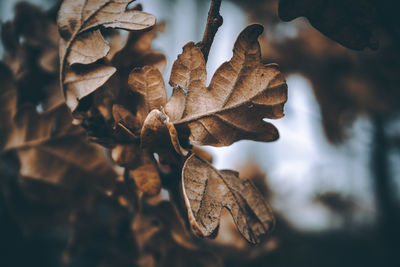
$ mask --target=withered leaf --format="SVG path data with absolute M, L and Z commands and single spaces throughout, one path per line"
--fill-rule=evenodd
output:
M 17 95 L 12 75 L 6 75 L 8 70 L 2 67 L 0 76 L 5 78 L 4 84 L 8 87 L 3 87 L 0 96 L 0 112 L 2 121 L 6 124 L 1 128 L 2 140 L 0 148 L 2 152 L 15 151 L 20 163 L 20 176 L 58 185 L 69 186 L 85 183 L 93 183 L 93 187 L 104 191 L 112 186 L 116 175 L 104 156 L 100 147 L 89 142 L 83 129 L 72 124 L 72 118 L 66 106 L 62 105 L 50 111 L 38 114 L 34 106 L 28 103 L 17 109 Z
M 138 188 L 143 192 L 148 195 L 152 196 L 156 195 L 160 192 L 161 188 L 161 180 L 159 172 L 156 161 L 148 151 L 142 150 L 141 152 L 140 163 L 135 169 L 130 170 L 129 174 L 131 178 L 133 178 Z
M 121 73 L 123 77 L 127 76 L 132 69 L 136 67 L 153 66 L 157 67 L 162 72 L 164 71 L 166 64 L 166 59 L 165 55 L 159 52 L 152 50 L 152 42 L 159 32 L 163 31 L 164 22 L 155 25 L 150 31 L 130 32 L 126 39 L 118 33 L 111 36 L 118 40 L 117 44 L 111 42 L 111 49 L 107 57 L 118 69 Z M 113 47 L 113 45 L 118 45 L 118 42 L 123 43 L 118 47 Z
M 73 46 L 72 45 L 69 54 L 67 60 L 70 65 L 77 64 L 90 64 L 95 62 L 99 59 L 104 57 L 109 53 L 110 47 L 101 34 L 100 30 L 94 30 L 96 31 L 82 33 L 79 39 L 76 40 Z
M 271 210 L 261 195 L 251 182 L 239 178 L 237 172 L 229 170 L 218 171 L 207 162 L 193 154 L 187 160 L 184 165 L 182 172 L 182 189 L 192 230 L 199 236 L 210 237 L 217 231 L 219 224 L 222 208 L 227 208 L 230 212 L 238 229 L 245 238 L 251 243 L 255 244 L 260 241 L 260 237 L 271 231 L 275 223 L 273 215 Z
M 141 253 L 138 262 L 138 266 L 224 266 L 221 259 L 218 254 L 203 243 L 202 246 L 197 245 L 191 236 L 187 231 L 183 221 L 180 217 L 179 213 L 176 208 L 171 202 L 162 201 L 156 205 L 145 205 L 142 209 L 142 213 L 136 215 L 133 220 L 131 227 L 135 235 L 136 243 Z
M 185 45 L 182 53 L 174 63 L 169 83 L 174 87 L 173 94 L 166 106 L 166 113 L 178 130 L 186 127 L 190 129 L 190 140 L 197 145 L 226 146 L 243 139 L 248 139 L 258 141 L 272 141 L 278 138 L 278 130 L 271 124 L 262 120 L 265 118 L 276 119 L 283 116 L 283 106 L 287 99 L 287 87 L 284 77 L 277 68 L 275 64 L 262 65 L 260 55 L 260 47 L 257 39 L 264 29 L 261 25 L 251 25 L 241 32 L 235 43 L 231 60 L 221 65 L 212 78 L 210 85 L 206 88 L 206 64 L 201 50 L 192 41 Z
M 163 112 L 157 109 L 153 109 L 148 115 L 145 120 L 142 127 L 140 137 L 141 135 L 141 142 L 142 146 L 146 147 L 152 151 L 164 155 L 172 154 L 170 153 L 174 150 L 179 154 L 185 156 L 188 154 L 188 151 L 181 146 L 175 126 L 171 123 L 168 116 Z
M 4 47 L 4 52 L 3 59 L 6 64 L 11 70 L 16 82 L 19 99 L 19 105 L 26 103 L 32 103 L 40 106 L 39 112 L 45 112 L 64 103 L 64 98 L 59 88 L 58 69 L 59 64 L 58 59 L 58 50 L 59 36 L 54 17 L 56 12 L 53 8 L 43 12 L 40 8 L 25 2 L 21 2 L 15 5 L 15 18 L 11 21 L 6 22 L 1 26 L 2 36 L 1 36 Z
M 132 129 L 140 129 L 142 125 L 142 122 L 127 109 L 121 105 L 115 104 L 114 104 L 112 108 L 112 113 L 115 124 L 115 126 L 120 125 L 122 124 L 123 126 L 128 128 L 129 130 Z
M 161 180 L 158 168 L 157 163 L 154 158 L 149 151 L 145 149 L 141 149 L 138 144 L 127 144 L 123 145 L 117 145 L 112 151 L 112 157 L 115 162 L 121 166 L 127 168 L 129 171 L 129 177 L 133 179 L 138 189 L 144 193 L 150 196 L 156 195 L 160 192 L 161 188 Z
M 112 66 L 108 66 L 92 64 L 89 67 L 79 71 L 68 71 L 65 76 L 64 83 L 65 87 L 67 90 L 65 93 L 66 100 L 66 104 L 69 106 L 78 104 L 78 100 L 88 95 L 101 86 L 115 73 L 116 69 Z M 80 98 L 76 98 L 77 95 Z
M 119 165 L 126 168 L 133 169 L 139 167 L 137 166 L 141 164 L 141 151 L 138 145 L 134 144 L 126 144 L 122 145 L 116 145 L 112 150 L 112 159 Z
M 129 76 L 128 82 L 131 89 L 133 91 L 140 94 L 141 98 L 137 108 L 137 115 L 143 124 L 144 121 L 147 115 L 151 110 L 156 109 L 161 109 L 165 105 L 167 97 L 163 78 L 161 73 L 156 67 L 152 66 L 146 66 L 142 68 L 137 68 L 132 71 Z
M 197 146 L 193 146 L 192 149 L 192 153 L 193 153 L 200 158 L 201 158 L 206 161 L 210 163 L 214 162 L 213 161 L 213 157 L 212 154 L 211 154 L 206 150 L 202 148 Z
M 74 71 L 68 68 L 74 64 L 88 64 L 93 63 L 100 59 L 105 57 L 110 49 L 110 46 L 106 43 L 98 29 L 99 27 L 112 28 L 117 28 L 136 31 L 146 29 L 155 25 L 155 17 L 150 14 L 137 10 L 126 9 L 133 0 L 64 0 L 60 8 L 58 15 L 58 25 L 61 37 L 60 44 L 60 79 L 68 107 L 74 111 L 82 98 L 88 95 L 104 84 L 111 77 L 110 69 L 104 68 L 95 69 L 97 73 L 90 78 L 91 82 L 76 83 L 72 88 L 66 84 L 67 80 L 68 72 Z

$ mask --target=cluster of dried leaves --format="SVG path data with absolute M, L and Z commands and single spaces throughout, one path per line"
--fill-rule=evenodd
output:
M 211 164 L 213 158 L 198 145 L 226 146 L 243 139 L 268 142 L 278 139 L 278 130 L 263 118 L 276 119 L 282 117 L 287 95 L 285 79 L 275 64 L 262 65 L 258 37 L 264 29 L 259 25 L 252 25 L 243 30 L 236 40 L 231 60 L 222 64 L 213 76 L 210 85 L 206 86 L 206 60 L 199 45 L 189 41 L 173 65 L 169 83 L 173 88 L 173 93 L 168 102 L 162 74 L 166 59 L 161 53 L 151 50 L 151 43 L 161 26 L 156 26 L 154 16 L 141 11 L 141 5 L 130 7 L 131 0 L 64 0 L 59 8 L 56 25 L 55 21 L 57 8 L 44 12 L 30 5 L 19 4 L 15 20 L 3 25 L 3 41 L 6 50 L 4 62 L 0 66 L 2 85 L 0 96 L 0 136 L 2 171 L 1 188 L 14 218 L 27 234 L 34 235 L 48 227 L 65 227 L 73 233 L 63 245 L 62 263 L 73 265 L 93 249 L 101 253 L 95 263 L 106 267 L 127 264 L 154 265 L 169 265 L 178 260 L 187 262 L 205 260 L 204 264 L 220 265 L 221 261 L 185 228 L 188 222 L 194 234 L 203 237 L 213 237 L 217 233 L 223 207 L 229 210 L 240 232 L 248 242 L 256 244 L 275 226 L 271 210 L 261 194 L 250 181 L 240 179 L 238 173 L 230 170 L 217 171 Z M 171 202 L 159 201 L 161 187 L 169 190 Z M 103 248 L 92 248 L 92 240 L 100 237 L 107 245 Z M 106 155 L 111 155 L 114 162 L 125 169 L 120 176 Z M 130 30 L 129 36 L 122 34 L 119 29 Z M 103 145 L 106 150 L 90 141 Z M 59 67 L 57 63 L 58 52 L 60 61 Z

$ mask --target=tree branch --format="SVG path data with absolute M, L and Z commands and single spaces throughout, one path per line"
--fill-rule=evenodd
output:
M 204 58 L 207 63 L 208 56 L 216 33 L 217 33 L 218 29 L 223 23 L 223 19 L 219 12 L 222 0 L 212 0 L 210 5 L 210 9 L 209 9 L 206 27 L 204 32 L 202 41 L 198 44 L 200 47 L 204 57 Z

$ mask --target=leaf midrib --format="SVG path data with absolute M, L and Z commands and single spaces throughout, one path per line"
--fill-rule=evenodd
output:
M 246 104 L 250 102 L 262 94 L 267 90 L 275 89 L 285 85 L 284 84 L 280 84 L 272 87 L 268 87 L 257 94 L 253 96 L 253 97 L 242 102 L 240 102 L 235 105 L 230 106 L 221 108 L 222 109 L 217 109 L 201 114 L 197 114 L 190 116 L 186 116 L 188 117 L 173 122 L 175 125 L 187 123 L 191 122 L 196 121 L 202 118 L 213 116 L 219 113 L 237 108 Z M 273 105 L 266 105 L 269 106 L 276 106 L 277 104 Z

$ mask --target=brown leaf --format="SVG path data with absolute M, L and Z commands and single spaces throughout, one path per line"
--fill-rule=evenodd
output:
M 193 146 L 192 148 L 192 152 L 198 157 L 201 158 L 206 161 L 210 163 L 214 162 L 213 161 L 213 157 L 212 154 L 211 154 L 206 150 L 202 148 L 197 146 Z
M 141 253 L 138 262 L 138 266 L 224 266 L 222 260 L 216 251 L 212 248 L 208 247 L 206 243 L 196 244 L 196 242 L 187 231 L 183 221 L 178 212 L 171 202 L 162 201 L 156 205 L 145 205 L 141 213 L 135 216 L 131 226 L 134 233 L 137 245 Z
M 103 155 L 100 147 L 85 141 L 84 136 L 69 136 L 61 141 L 49 141 L 43 144 L 20 149 L 17 152 L 21 164 L 20 171 L 20 175 L 26 177 L 33 179 L 37 179 L 43 182 L 65 185 L 69 187 L 90 182 L 93 183 L 93 187 L 98 187 L 108 189 L 112 185 L 115 174 L 110 165 L 106 160 Z
M 260 237 L 271 231 L 274 226 L 275 221 L 270 207 L 266 204 L 264 199 L 251 182 L 240 180 L 237 172 L 229 170 L 218 171 L 207 162 L 192 154 L 185 163 L 182 172 L 182 188 L 190 222 L 193 231 L 199 236 L 210 237 L 217 231 L 219 224 L 222 208 L 226 208 L 230 211 L 238 229 L 248 242 L 255 244 L 260 242 Z
M 119 40 L 119 42 L 123 42 L 123 37 L 128 37 L 124 44 L 114 49 L 118 51 L 113 51 L 114 55 L 112 56 L 108 53 L 107 58 L 112 65 L 117 68 L 116 75 L 113 75 L 113 80 L 117 80 L 115 84 L 113 84 L 113 88 L 118 88 L 118 94 L 117 99 L 113 102 L 122 106 L 130 112 L 132 113 L 139 123 L 143 123 L 148 113 L 143 97 L 139 92 L 133 91 L 129 85 L 129 76 L 134 69 L 138 68 L 139 69 L 146 66 L 153 66 L 161 71 L 164 69 L 166 62 L 166 57 L 162 54 L 151 50 L 151 43 L 160 27 L 158 25 L 149 31 L 137 32 L 130 32 L 128 36 L 122 36 L 120 32 L 112 31 L 107 33 L 113 39 Z M 135 129 L 140 131 L 141 125 L 139 127 L 135 127 Z M 160 92 L 161 94 L 165 94 L 165 92 Z M 145 45 L 140 44 L 145 43 Z
M 95 76 L 90 77 L 91 82 L 76 83 L 73 88 L 64 85 L 68 80 L 69 66 L 76 63 L 85 64 L 93 63 L 106 56 L 110 48 L 101 35 L 100 31 L 96 29 L 100 26 L 107 28 L 119 28 L 127 30 L 142 30 L 151 27 L 155 24 L 155 17 L 142 11 L 126 9 L 133 0 L 76 0 L 64 0 L 60 8 L 58 15 L 58 23 L 60 34 L 62 38 L 60 42 L 60 73 L 61 85 L 67 100 L 68 107 L 73 111 L 77 108 L 79 101 L 84 97 L 90 94 L 104 84 L 111 75 L 109 69 L 99 68 Z
M 178 134 L 173 124 L 169 121 L 169 117 L 164 113 L 157 109 L 153 109 L 148 115 L 144 121 L 140 136 L 141 136 L 141 143 L 143 147 L 150 149 L 150 151 L 155 152 L 162 154 L 170 154 L 174 150 L 180 155 L 186 156 L 189 152 L 181 146 Z
M 119 165 L 126 168 L 133 169 L 138 167 L 141 163 L 141 151 L 138 145 L 132 144 L 126 145 L 118 145 L 114 148 L 112 150 L 112 159 Z
M 65 99 L 66 97 L 66 104 L 70 107 L 74 106 L 76 107 L 81 99 L 90 94 L 101 86 L 115 73 L 116 69 L 112 66 L 96 65 L 90 65 L 90 67 L 80 71 L 75 71 L 71 70 L 66 73 L 64 81 L 64 88 L 66 88 Z
M 142 122 L 127 109 L 122 106 L 123 105 L 114 104 L 112 108 L 112 113 L 115 124 L 116 125 L 121 124 L 131 130 L 136 130 L 141 128 L 142 124 Z
M 146 66 L 142 68 L 137 68 L 132 71 L 129 76 L 128 83 L 132 91 L 138 93 L 142 96 L 137 109 L 137 114 L 143 125 L 144 119 L 145 121 L 147 115 L 151 110 L 156 109 L 160 110 L 165 105 L 167 97 L 163 78 L 161 72 L 156 68 L 152 66 Z
M 166 57 L 162 53 L 152 50 L 151 51 L 152 42 L 159 32 L 163 30 L 163 23 L 155 25 L 150 31 L 134 32 L 130 32 L 128 36 L 126 41 L 120 37 L 121 40 L 118 42 L 125 42 L 124 47 L 114 48 L 119 51 L 107 54 L 107 57 L 118 69 L 121 73 L 122 77 L 128 76 L 130 71 L 136 67 L 142 67 L 150 65 L 154 66 L 160 70 L 160 73 L 164 71 L 166 64 Z
M 141 191 L 150 196 L 156 195 L 160 192 L 161 188 L 161 180 L 159 172 L 157 167 L 157 163 L 149 152 L 145 150 L 141 150 L 141 160 L 140 165 L 133 169 L 129 173 L 130 177 L 133 178 L 137 186 Z
M 64 103 L 64 98 L 59 88 L 58 69 L 59 64 L 58 50 L 59 36 L 56 24 L 54 18 L 55 13 L 53 9 L 43 11 L 39 8 L 28 3 L 20 2 L 15 7 L 15 18 L 11 21 L 6 22 L 2 26 L 2 41 L 4 45 L 4 51 L 3 60 L 11 70 L 16 82 L 19 99 L 19 106 L 28 102 L 40 107 L 39 112 L 45 112 L 54 108 Z
M 0 79 L 2 82 L 2 87 L 0 93 L 0 122 L 1 120 L 0 127 L 0 148 L 4 149 L 3 148 L 8 144 L 9 134 L 5 134 L 13 128 L 13 120 L 17 112 L 17 102 L 18 100 L 16 87 L 13 80 L 9 77 L 12 77 L 12 73 L 3 62 L 0 61 Z
M 268 179 L 266 174 L 264 170 L 261 169 L 258 165 L 253 162 L 248 162 L 240 168 L 240 178 L 243 179 L 250 180 L 268 202 L 271 198 L 272 200 L 273 191 L 268 183 L 267 184 Z
M 82 128 L 72 125 L 72 118 L 66 106 L 62 105 L 48 112 L 38 114 L 33 104 L 25 104 L 22 108 L 17 109 L 17 102 L 16 89 L 12 76 L 5 76 L 10 72 L 3 68 L 0 76 L 6 78 L 3 83 L 8 86 L 3 88 L 0 95 L 0 113 L 6 127 L 1 129 L 2 137 L 1 148 L 2 152 L 15 151 L 20 163 L 20 176 L 58 185 L 71 186 L 84 183 L 93 183 L 93 187 L 104 190 L 112 186 L 116 175 L 105 158 L 100 147 L 88 142 L 86 135 Z
M 79 39 L 77 39 L 71 47 L 67 59 L 68 63 L 71 65 L 79 63 L 80 64 L 90 64 L 96 62 L 97 60 L 106 56 L 110 49 L 110 47 L 101 34 L 100 30 L 94 30 L 96 31 L 82 33 Z
M 287 99 L 287 86 L 283 76 L 274 64 L 264 65 L 260 61 L 260 48 L 257 39 L 263 30 L 262 25 L 251 25 L 241 32 L 235 44 L 233 51 L 233 56 L 230 61 L 224 63 L 215 73 L 207 89 L 206 84 L 206 72 L 205 61 L 200 49 L 192 42 L 185 45 L 182 53 L 174 63 L 171 74 L 170 83 L 174 88 L 173 94 L 166 106 L 166 113 L 178 130 L 186 127 L 190 129 L 190 139 L 194 144 L 201 145 L 226 146 L 243 139 L 248 139 L 258 141 L 272 141 L 278 139 L 278 130 L 271 124 L 263 121 L 263 118 L 277 119 L 283 116 L 283 106 Z

